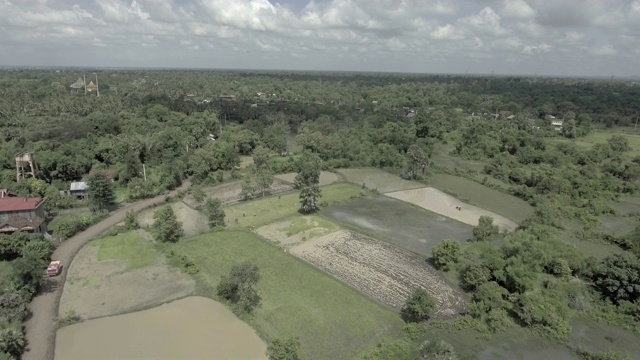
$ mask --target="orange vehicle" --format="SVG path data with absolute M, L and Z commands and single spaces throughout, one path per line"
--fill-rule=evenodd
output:
M 62 267 L 60 261 L 51 261 L 47 269 L 47 272 L 48 276 L 56 276 L 60 274 Z

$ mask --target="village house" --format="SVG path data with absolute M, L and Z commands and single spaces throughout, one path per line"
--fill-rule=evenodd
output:
M 220 95 L 219 98 L 219 100 L 224 101 L 234 101 L 236 100 L 236 96 L 234 95 Z
M 14 196 L 0 197 L 0 234 L 10 234 L 19 231 L 30 233 L 43 234 L 47 232 L 47 228 L 45 220 L 44 199 L 40 198 L 30 198 Z
M 88 187 L 87 183 L 84 181 L 76 181 L 78 182 L 73 182 L 71 183 L 69 193 L 70 195 L 80 199 L 85 199 L 87 195 Z
M 89 93 L 90 92 L 97 90 L 97 85 L 92 82 L 94 81 L 90 81 L 90 82 L 91 83 L 87 84 L 86 89 Z

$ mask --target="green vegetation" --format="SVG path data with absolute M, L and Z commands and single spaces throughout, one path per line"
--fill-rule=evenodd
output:
M 177 218 L 170 205 L 166 205 L 155 211 L 153 217 L 154 221 L 153 226 L 156 238 L 161 242 L 177 242 L 184 234 L 181 222 L 177 220 Z
M 232 303 L 237 313 L 244 314 L 248 314 L 254 311 L 256 307 L 260 307 L 261 298 L 255 287 L 260 279 L 260 275 L 258 267 L 247 262 L 232 267 L 228 276 L 223 276 L 217 286 L 217 295 L 222 298 Z
M 113 184 L 103 172 L 97 172 L 88 179 L 88 194 L 92 207 L 93 211 L 105 211 L 115 200 L 115 194 Z
M 121 260 L 127 262 L 127 271 L 134 270 L 155 264 L 156 258 L 155 253 L 153 249 L 153 245 L 138 231 L 130 231 L 114 236 L 108 236 L 95 240 L 90 243 L 94 246 L 98 246 L 98 255 L 97 257 L 99 261 L 110 260 Z
M 640 156 L 640 135 L 621 132 L 620 130 L 596 130 L 583 137 L 575 139 L 555 139 L 557 138 L 550 139 L 550 143 L 569 142 L 576 145 L 582 149 L 589 150 L 598 144 L 606 144 L 609 139 L 614 135 L 621 136 L 627 140 L 629 147 L 628 156 Z
M 225 230 L 195 237 L 167 246 L 176 253 L 188 256 L 200 269 L 197 279 L 204 295 L 212 296 L 218 283 L 238 263 L 248 262 L 260 268 L 260 280 L 256 286 L 263 303 L 246 319 L 266 340 L 296 335 L 301 341 L 300 357 L 306 359 L 341 359 L 352 358 L 364 349 L 375 345 L 384 337 L 397 335 L 402 327 L 402 321 L 398 315 L 365 298 L 347 286 L 302 261 L 288 255 L 248 232 Z
M 300 350 L 300 342 L 298 338 L 292 337 L 294 338 L 278 338 L 273 340 L 269 345 L 267 349 L 267 355 L 269 360 L 299 360 L 300 358 L 299 354 Z
M 288 236 L 292 236 L 311 229 L 314 229 L 313 233 L 313 237 L 332 232 L 338 230 L 338 226 L 332 222 L 325 219 L 321 217 L 313 215 L 309 217 L 298 217 L 293 219 L 290 226 L 285 229 L 285 234 Z
M 212 228 L 225 226 L 225 219 L 226 215 L 224 210 L 222 208 L 222 202 L 218 199 L 207 199 L 204 208 L 204 212 L 207 217 L 208 224 Z
M 402 312 L 404 317 L 406 317 L 407 321 L 416 321 L 416 322 L 428 320 L 435 309 L 436 305 L 435 299 L 425 290 L 417 287 L 407 300 L 404 308 Z
M 229 228 L 259 226 L 271 223 L 297 214 L 299 207 L 298 199 L 299 193 L 290 193 L 280 196 L 269 197 L 259 201 L 252 201 L 243 203 L 229 207 L 225 210 L 228 219 L 239 219 L 239 224 L 229 223 Z M 344 201 L 351 198 L 356 198 L 362 196 L 362 192 L 360 188 L 351 184 L 342 183 L 326 186 L 322 188 L 323 196 L 323 201 L 328 204 L 332 204 Z M 247 217 L 242 217 L 243 211 Z
M 108 214 L 104 212 L 92 213 L 85 212 L 87 213 L 75 213 L 60 215 L 55 218 L 49 223 L 48 228 L 52 230 L 54 236 L 56 236 L 65 239 L 69 238 L 78 233 L 86 229 L 92 225 L 104 219 Z

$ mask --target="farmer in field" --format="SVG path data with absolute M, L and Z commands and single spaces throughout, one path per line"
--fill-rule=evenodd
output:
M 235 222 L 237 224 L 238 224 L 238 220 L 236 217 Z
M 245 213 L 243 210 L 242 215 L 244 217 L 245 217 Z

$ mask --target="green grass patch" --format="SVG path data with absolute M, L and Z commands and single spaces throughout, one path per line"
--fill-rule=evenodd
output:
M 313 229 L 313 237 L 317 236 L 335 231 L 339 229 L 337 225 L 330 221 L 324 218 L 318 216 L 302 217 L 303 216 L 293 219 L 290 226 L 284 230 L 287 236 L 292 236 Z
M 434 147 L 434 152 L 430 159 L 434 165 L 443 167 L 451 170 L 456 169 L 479 171 L 482 171 L 485 165 L 484 162 L 469 160 L 464 159 L 449 155 L 452 150 L 454 150 L 455 146 L 448 144 L 437 143 Z M 450 142 L 453 143 L 455 137 L 452 135 Z
M 127 261 L 127 270 L 133 270 L 153 265 L 156 260 L 156 252 L 152 244 L 147 240 L 137 231 L 131 231 L 114 236 L 110 236 L 98 239 L 92 242 L 95 245 L 99 246 L 97 261 L 112 260 L 110 259 Z
M 374 346 L 384 338 L 400 336 L 403 323 L 398 314 L 368 299 L 349 287 L 299 259 L 285 253 L 249 232 L 225 230 L 202 235 L 167 246 L 177 253 L 187 255 L 201 270 L 196 276 L 203 295 L 214 296 L 214 290 L 221 277 L 227 274 L 233 265 L 247 261 L 259 266 L 261 278 L 257 286 L 263 303 L 247 320 L 267 341 L 277 337 L 298 336 L 302 344 L 301 355 L 304 359 L 352 359 L 363 350 Z
M 129 195 L 129 189 L 126 187 L 116 187 L 114 193 L 115 191 L 115 202 L 118 203 L 123 203 L 128 201 Z
M 100 284 L 101 281 L 100 278 L 94 276 L 90 276 L 86 278 L 82 284 L 81 287 L 94 287 Z
M 248 227 L 265 225 L 297 214 L 300 207 L 299 198 L 299 191 L 279 196 L 273 196 L 238 204 L 225 209 L 226 217 L 229 224 L 228 228 Z M 341 183 L 328 186 L 322 187 L 322 196 L 321 201 L 325 202 L 329 205 L 347 200 L 351 198 L 361 196 L 361 188 L 352 184 Z M 238 219 L 238 224 L 235 223 L 235 219 Z
M 627 139 L 631 148 L 626 154 L 631 157 L 640 156 L 640 135 L 627 133 L 623 132 L 618 129 L 612 129 L 608 130 L 600 130 L 592 131 L 591 133 L 584 137 L 576 139 L 552 138 L 548 139 L 548 142 L 552 143 L 567 142 L 572 142 L 578 146 L 583 148 L 588 149 L 599 143 L 605 143 L 614 135 L 621 135 Z
M 519 223 L 528 217 L 533 211 L 533 207 L 529 205 L 526 201 L 490 188 L 466 178 L 451 175 L 441 174 L 435 174 L 429 178 L 429 185 L 433 187 L 458 198 L 473 205 L 489 210 Z

